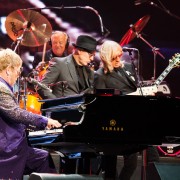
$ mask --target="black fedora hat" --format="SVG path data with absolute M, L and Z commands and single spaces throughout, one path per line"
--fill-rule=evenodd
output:
M 96 51 L 97 42 L 96 39 L 93 38 L 93 37 L 86 35 L 82 35 L 78 36 L 78 37 L 76 41 L 76 45 L 75 43 L 72 43 L 73 46 L 84 50 L 91 53 L 91 52 Z

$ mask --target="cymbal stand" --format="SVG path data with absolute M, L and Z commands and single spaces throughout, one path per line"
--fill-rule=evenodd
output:
M 16 43 L 15 49 L 14 49 L 15 53 L 18 47 L 18 48 L 22 40 L 23 39 L 24 33 L 19 37 L 16 40 L 17 43 Z M 25 31 L 24 31 L 25 32 Z
M 22 25 L 24 25 L 23 28 L 23 32 L 16 40 L 17 43 L 14 50 L 15 52 L 17 48 L 22 41 L 24 36 L 24 33 L 30 29 L 32 23 L 30 22 L 26 22 Z
M 21 77 L 20 75 L 17 79 L 17 84 L 18 90 L 17 94 L 18 92 L 17 97 L 17 102 L 20 103 L 21 95 L 21 91 L 20 93 L 21 89 Z M 16 45 L 15 49 L 13 50 L 16 51 L 17 49 L 18 47 L 18 55 L 19 53 L 19 46 Z
M 18 37 L 15 42 L 17 42 L 14 49 L 14 51 L 15 53 L 20 44 L 23 38 L 24 34 L 24 33 L 26 30 L 25 28 L 21 36 Z M 21 97 L 20 92 L 20 81 L 21 81 L 20 77 L 18 77 L 17 81 L 18 85 L 17 83 L 18 87 L 18 95 L 17 98 L 19 104 L 20 101 L 20 95 Z M 24 107 L 26 107 L 25 105 Z
M 148 41 L 144 39 L 140 33 L 136 32 L 135 28 L 133 31 L 136 33 L 137 38 L 139 38 L 145 42 L 150 48 L 151 46 L 152 51 L 154 55 L 154 70 L 152 79 L 155 80 L 156 78 L 156 58 L 157 54 L 163 58 L 164 59 L 166 58 L 159 52 L 159 48 L 153 47 Z
M 19 77 L 18 80 L 17 84 L 18 88 L 18 93 L 17 100 L 18 98 L 18 103 L 20 103 L 20 99 L 22 98 L 20 98 L 22 95 L 23 105 L 23 109 L 26 109 L 27 96 L 26 98 L 27 94 L 27 82 L 26 78 L 22 77 Z M 23 82 L 23 87 L 21 87 L 21 85 Z M 20 93 L 23 92 L 23 95 Z
M 15 53 L 20 44 L 23 39 L 25 31 L 29 29 L 28 28 L 32 25 L 29 23 L 27 23 L 27 27 L 23 29 L 23 34 L 22 32 L 21 36 L 18 37 L 15 42 L 16 42 L 16 45 L 14 49 L 14 51 Z M 24 79 L 24 98 L 23 96 L 24 100 L 24 109 L 26 109 L 26 93 L 25 90 L 26 92 L 26 87 L 25 86 L 27 86 L 25 81 L 27 80 Z M 20 101 L 20 81 L 21 81 L 19 76 L 18 81 L 18 104 Z
M 17 82 L 18 92 L 17 90 L 18 95 L 17 93 L 17 100 L 19 104 L 20 102 L 20 98 L 21 94 L 20 93 L 21 89 L 20 82 L 21 81 L 20 77 L 18 77 Z
M 25 83 L 23 84 L 24 86 L 23 85 L 24 91 L 23 98 L 24 102 L 23 100 L 24 106 L 25 111 L 26 110 L 27 98 L 27 81 L 25 77 L 23 82 Z

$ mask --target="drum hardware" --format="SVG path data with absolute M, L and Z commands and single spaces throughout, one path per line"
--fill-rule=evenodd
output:
M 145 39 L 144 39 L 140 33 L 149 20 L 150 19 L 150 15 L 147 15 L 143 17 L 138 20 L 134 25 L 130 25 L 130 29 L 128 31 L 123 37 L 120 42 L 121 47 L 122 46 L 129 43 L 132 40 L 136 37 L 141 39 L 142 40 L 150 47 L 151 47 L 152 51 L 154 55 L 154 70 L 152 80 L 155 80 L 156 78 L 156 56 L 157 54 L 163 58 L 164 59 L 166 58 L 159 52 L 159 48 L 154 47 Z
M 28 110 L 26 108 L 27 99 L 27 95 L 26 97 L 27 93 L 27 81 L 24 77 L 23 79 L 24 85 L 24 93 L 23 98 L 24 102 L 23 100 L 24 104 L 24 109 Z

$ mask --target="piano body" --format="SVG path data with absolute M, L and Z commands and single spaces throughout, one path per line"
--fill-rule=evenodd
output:
M 118 148 L 117 153 L 127 151 L 126 145 L 130 144 L 135 146 L 135 151 L 138 149 L 142 149 L 148 145 L 159 145 L 166 141 L 166 137 L 180 137 L 180 133 L 179 128 L 176 124 L 177 119 L 180 109 L 180 99 L 166 96 L 128 96 L 105 94 L 88 94 L 84 95 L 80 95 L 56 99 L 40 100 L 44 102 L 42 110 L 45 115 L 49 115 L 54 118 L 54 117 L 63 123 L 75 120 L 78 125 L 64 127 L 63 132 L 63 142 L 85 143 L 92 147 L 101 151 L 106 151 L 111 153 L 112 147 Z
M 43 102 L 42 110 L 43 114 L 57 119 L 62 123 L 75 120 L 75 125 L 64 127 L 60 134 L 60 138 L 56 136 L 54 140 L 48 138 L 48 140 L 44 141 L 42 136 L 36 137 L 31 136 L 31 142 L 36 146 L 59 152 L 62 160 L 60 162 L 61 172 L 68 173 L 77 173 L 73 169 L 78 169 L 78 173 L 86 173 L 90 170 L 86 167 L 86 172 L 80 170 L 85 168 L 77 168 L 69 169 L 72 165 L 77 166 L 77 158 L 83 160 L 78 162 L 83 165 L 85 158 L 88 165 L 89 163 L 89 158 L 105 154 L 112 154 L 123 155 L 129 153 L 139 152 L 145 149 L 150 145 L 160 145 L 163 143 L 168 143 L 167 140 L 170 136 L 171 138 L 180 137 L 180 130 L 176 123 L 178 115 L 180 111 L 180 99 L 166 96 L 127 96 L 107 94 L 104 94 L 92 94 L 80 95 L 55 99 L 41 100 Z M 173 139 L 173 143 L 175 143 L 175 139 Z

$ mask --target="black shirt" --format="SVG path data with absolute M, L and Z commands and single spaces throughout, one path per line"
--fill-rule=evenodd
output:
M 74 59 L 74 62 L 77 74 L 78 78 L 78 81 L 80 92 L 86 89 L 87 87 L 84 76 L 84 72 L 82 71 L 86 70 L 84 68 L 86 67 L 78 65 L 76 61 Z

